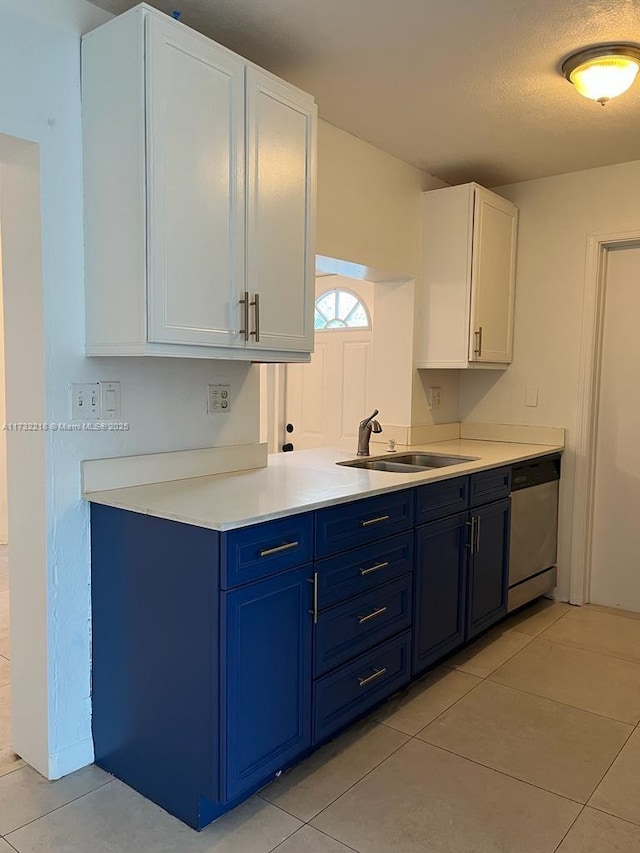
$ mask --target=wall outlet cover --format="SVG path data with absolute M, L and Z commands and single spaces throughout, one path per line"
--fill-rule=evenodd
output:
M 100 390 L 99 383 L 75 383 L 71 385 L 71 416 L 73 421 L 80 421 L 99 420 L 101 415 L 101 409 Z
M 208 414 L 225 414 L 229 412 L 231 408 L 231 388 L 229 383 L 216 383 L 208 385 L 208 401 L 207 408 Z

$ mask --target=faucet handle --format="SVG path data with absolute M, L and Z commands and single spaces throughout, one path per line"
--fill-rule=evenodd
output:
M 366 427 L 368 423 L 372 421 L 379 412 L 376 408 L 370 416 L 364 419 L 360 422 L 360 427 L 362 428 Z

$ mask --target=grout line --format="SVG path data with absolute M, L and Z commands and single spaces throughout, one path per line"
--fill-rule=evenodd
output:
M 587 801 L 587 806 L 599 787 L 603 782 L 631 738 L 636 730 L 637 725 L 629 734 L 602 776 Z
M 99 790 L 111 784 L 116 780 L 114 776 L 105 782 L 64 803 L 38 816 L 11 830 L 6 835 L 0 836 L 3 840 L 9 842 L 9 836 L 38 821 L 46 817 Z
M 640 823 L 629 819 L 630 818 L 624 818 L 614 812 L 608 811 L 601 807 L 587 803 L 585 808 L 589 808 L 600 813 L 613 817 L 636 828 L 640 828 Z
M 557 853 L 567 837 L 571 831 L 586 808 L 586 805 L 582 805 L 584 806 L 581 808 L 564 835 L 563 835 L 558 844 L 554 849 L 553 853 Z
M 456 753 L 451 750 L 436 744 L 414 737 L 412 739 L 423 745 L 437 749 L 452 756 L 489 770 L 502 776 L 519 782 L 523 784 L 580 806 L 583 807 L 587 804 L 568 796 L 551 790 L 535 783 L 524 779 L 476 760 Z
M 359 784 L 377 769 L 383 765 L 387 761 L 397 752 L 409 743 L 412 738 L 408 735 L 404 735 L 407 739 L 369 770 L 360 778 L 343 791 L 307 821 L 304 823 L 309 824 L 325 811 L 339 799 Z M 383 724 L 376 723 L 378 726 Z
M 495 684 L 501 685 L 528 695 L 554 702 L 559 705 L 590 714 L 594 716 L 631 727 L 633 729 L 637 728 L 639 723 L 631 722 L 627 720 L 623 720 L 580 707 L 548 696 L 533 692 L 532 690 L 527 690 L 499 680 L 489 676 L 488 680 Z
M 575 644 L 565 641 L 556 639 L 555 637 L 548 637 L 543 634 L 533 639 L 543 639 L 544 641 L 565 647 L 598 655 L 598 656 L 633 664 L 636 666 L 640 667 L 640 660 L 637 659 L 627 658 Z

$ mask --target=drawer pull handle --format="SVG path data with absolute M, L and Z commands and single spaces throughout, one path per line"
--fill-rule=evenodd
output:
M 361 527 L 365 527 L 386 521 L 390 519 L 390 515 L 385 515 L 364 521 L 361 521 Z
M 293 542 L 287 543 L 279 546 L 267 549 L 261 549 L 259 553 L 260 557 L 262 558 L 274 555 L 285 551 L 290 550 L 299 546 L 298 540 Z
M 359 624 L 362 624 L 383 614 L 387 611 L 387 606 L 376 609 L 366 616 L 358 617 Z
M 381 562 L 374 565 L 368 568 L 364 569 L 360 569 L 360 575 L 363 577 L 380 570 L 389 566 L 389 561 L 384 561 L 386 562 Z
M 363 687 L 385 674 L 387 670 L 387 667 L 379 669 L 374 669 L 374 673 L 367 677 L 362 678 L 358 677 L 359 685 L 361 687 Z

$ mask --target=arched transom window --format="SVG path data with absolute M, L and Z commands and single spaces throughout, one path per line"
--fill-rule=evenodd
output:
M 356 294 L 348 290 L 336 288 L 325 292 L 316 299 L 314 325 L 315 330 L 320 331 L 338 329 L 366 329 L 371 328 L 370 315 L 365 305 Z

